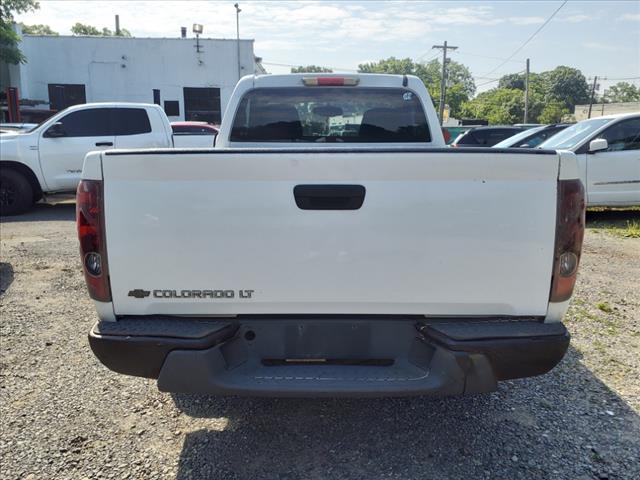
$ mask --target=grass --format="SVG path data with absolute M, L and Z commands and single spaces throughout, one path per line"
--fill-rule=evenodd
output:
M 612 313 L 613 311 L 613 309 L 609 303 L 605 301 L 606 302 L 600 302 L 596 304 L 596 307 L 600 310 L 606 313 Z
M 618 209 L 596 207 L 587 209 L 587 228 L 598 232 L 602 232 L 624 238 L 640 238 L 640 207 L 633 207 L 622 209 Z
M 634 220 L 634 221 L 629 222 L 628 220 L 627 223 L 627 228 L 624 236 L 628 237 L 629 238 L 640 238 L 640 223 Z
M 640 238 L 640 223 L 634 220 L 632 221 L 627 221 L 626 225 L 614 224 L 603 224 L 590 227 L 596 231 L 603 232 L 623 238 Z
M 610 336 L 618 335 L 619 332 L 616 313 L 611 305 L 606 301 L 597 303 L 595 306 L 601 313 L 590 310 L 586 302 L 578 304 L 574 301 L 569 310 L 566 319 L 567 323 L 580 324 L 584 322 L 593 326 L 597 326 L 598 332 L 603 335 Z

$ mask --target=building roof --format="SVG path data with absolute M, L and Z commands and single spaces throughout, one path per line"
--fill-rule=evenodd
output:
M 188 37 L 184 38 L 178 37 L 130 37 L 116 36 L 94 35 L 42 35 L 22 34 L 23 37 L 36 38 L 59 39 L 69 38 L 80 39 L 93 39 L 116 40 L 125 40 L 129 41 L 136 40 L 164 40 L 187 41 L 191 41 L 195 40 L 195 37 Z M 236 39 L 219 38 L 199 37 L 199 41 L 215 41 L 236 42 Z M 242 39 L 241 37 L 240 42 L 254 42 L 254 39 Z

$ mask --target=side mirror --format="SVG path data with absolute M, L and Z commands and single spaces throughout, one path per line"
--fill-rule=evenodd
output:
M 56 122 L 48 128 L 44 134 L 45 137 L 52 138 L 64 137 L 66 134 L 63 124 L 60 122 Z
M 588 148 L 589 153 L 594 153 L 600 151 L 602 151 L 608 149 L 608 141 L 602 138 L 598 138 L 593 140 L 589 143 L 589 150 Z

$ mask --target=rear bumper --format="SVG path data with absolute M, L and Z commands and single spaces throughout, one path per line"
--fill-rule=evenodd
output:
M 160 390 L 174 392 L 196 392 L 225 395 L 300 396 L 373 396 L 480 393 L 495 390 L 498 381 L 547 373 L 563 358 L 569 343 L 569 335 L 562 323 L 543 323 L 534 320 L 492 321 L 426 320 L 422 317 L 333 317 L 327 318 L 298 318 L 244 317 L 210 320 L 169 317 L 125 318 L 118 321 L 97 323 L 89 334 L 90 347 L 103 364 L 116 372 L 157 379 Z

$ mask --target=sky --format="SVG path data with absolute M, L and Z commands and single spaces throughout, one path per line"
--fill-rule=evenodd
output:
M 563 4 L 561 0 L 519 2 L 505 1 L 442 2 L 434 1 L 371 1 L 240 1 L 240 37 L 255 39 L 254 51 L 269 73 L 288 73 L 291 65 L 321 65 L 345 72 L 356 71 L 359 64 L 393 56 L 428 61 L 442 54 L 431 47 L 446 40 L 458 49 L 449 53 L 451 58 L 469 67 L 480 92 L 495 87 L 500 75 L 524 71 L 526 58 L 530 58 L 531 72 L 540 72 L 562 65 L 578 68 L 589 78 L 599 75 L 600 92 L 622 78 L 640 86 L 640 0 L 616 1 L 568 1 L 533 39 L 514 55 L 515 51 Z M 192 23 L 204 24 L 204 38 L 236 38 L 236 12 L 232 1 L 57 1 L 40 0 L 40 10 L 16 16 L 17 20 L 27 24 L 46 24 L 61 34 L 70 34 L 70 27 L 77 22 L 114 29 L 114 16 L 119 13 L 121 26 L 137 37 L 180 37 L 180 26 L 187 26 L 190 33 Z

